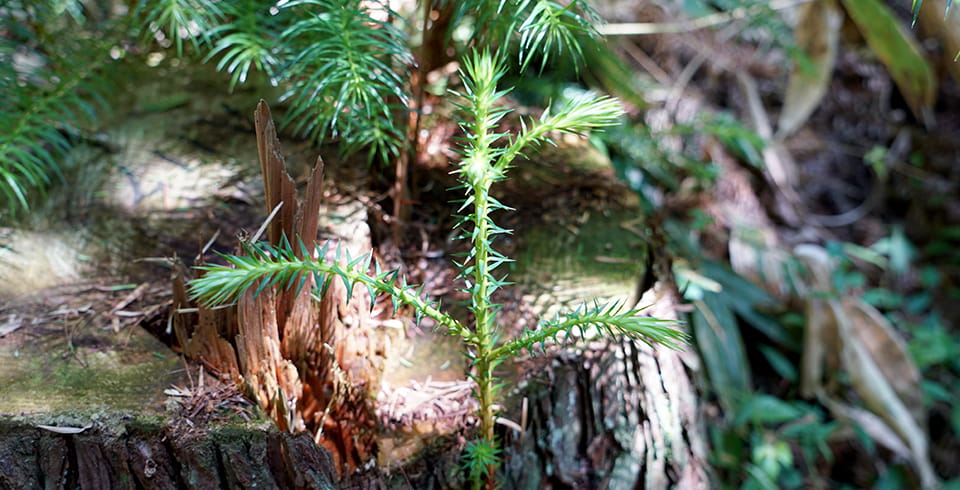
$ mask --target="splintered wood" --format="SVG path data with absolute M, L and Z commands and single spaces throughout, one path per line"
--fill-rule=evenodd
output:
M 234 306 L 214 309 L 191 304 L 186 291 L 187 269 L 181 266 L 176 269 L 173 277 L 174 309 L 172 324 L 178 344 L 186 356 L 201 361 L 215 372 L 241 386 L 276 422 L 281 429 L 293 432 L 308 430 L 332 453 L 340 471 L 356 468 L 373 458 L 377 423 L 373 406 L 381 383 L 383 340 L 369 333 L 369 297 L 363 288 L 356 288 L 348 302 L 345 286 L 338 280 L 333 280 L 319 302 L 313 301 L 314 277 L 308 276 L 300 290 L 269 287 L 257 294 L 252 289 L 243 294 Z M 298 203 L 294 181 L 287 172 L 270 110 L 262 100 L 255 111 L 256 132 L 267 214 L 279 206 L 279 210 L 267 226 L 266 235 L 270 244 L 276 246 L 287 240 L 300 258 L 300 240 L 310 249 L 317 238 L 322 195 L 323 165 L 319 158 L 309 179 L 304 202 Z M 367 242 L 362 250 L 351 249 L 352 257 L 371 250 Z

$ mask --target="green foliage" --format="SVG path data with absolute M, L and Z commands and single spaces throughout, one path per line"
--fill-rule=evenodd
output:
M 894 226 L 889 236 L 880 239 L 870 246 L 865 247 L 850 243 L 828 242 L 825 247 L 837 265 L 832 272 L 833 292 L 838 295 L 851 294 L 860 295 L 873 306 L 889 310 L 900 309 L 909 314 L 918 314 L 927 311 L 932 300 L 931 292 L 939 283 L 939 274 L 935 268 L 929 267 L 921 271 L 920 277 L 924 287 L 921 291 L 909 293 L 900 292 L 884 287 L 869 287 L 868 277 L 863 271 L 863 264 L 884 272 L 885 283 L 899 283 L 909 271 L 916 254 L 916 250 L 906 237 L 902 226 Z
M 549 339 L 569 343 L 593 331 L 676 347 L 687 339 L 671 322 L 639 317 L 637 310 L 624 311 L 621 305 L 585 305 L 566 315 L 539 322 L 538 326 L 502 343 L 503 331 L 496 319 L 500 306 L 492 301 L 492 294 L 508 282 L 494 270 L 511 259 L 494 250 L 496 236 L 510 233 L 493 222 L 493 212 L 510 209 L 489 195 L 491 186 L 504 179 L 513 162 L 523 149 L 541 143 L 550 143 L 550 132 L 578 134 L 613 124 L 622 113 L 616 101 L 605 97 L 595 98 L 579 97 L 543 114 L 539 119 L 524 122 L 522 131 L 517 136 L 498 132 L 499 122 L 508 111 L 498 104 L 507 91 L 496 87 L 504 72 L 502 63 L 487 50 L 466 59 L 463 64 L 464 93 L 458 95 L 463 113 L 461 124 L 465 135 L 461 161 L 455 171 L 465 195 L 458 212 L 463 213 L 456 225 L 460 239 L 470 241 L 470 251 L 456 263 L 471 299 L 469 307 L 474 319 L 472 329 L 439 310 L 435 304 L 422 299 L 420 290 L 408 285 L 396 271 L 383 272 L 377 263 L 370 274 L 370 256 L 353 259 L 348 256 L 341 261 L 339 251 L 333 261 L 299 259 L 288 244 L 276 248 L 261 244 L 245 244 L 246 256 L 224 256 L 229 266 L 209 265 L 202 267 L 205 273 L 189 284 L 192 295 L 208 304 L 228 302 L 250 288 L 303 286 L 302 273 L 314 273 L 322 290 L 335 276 L 341 279 L 350 292 L 356 283 L 367 288 L 372 298 L 376 292 L 390 295 L 396 307 L 402 304 L 413 307 L 418 316 L 432 317 L 446 332 L 462 340 L 464 354 L 471 362 L 471 377 L 476 383 L 475 395 L 480 402 L 479 417 L 481 421 L 479 439 L 467 448 L 466 461 L 474 486 L 480 486 L 483 480 L 492 481 L 498 453 L 498 444 L 494 436 L 495 405 L 499 396 L 499 383 L 494 371 L 500 363 L 525 351 L 533 353 Z M 303 258 L 312 256 L 305 245 L 300 244 Z M 325 249 L 317 255 L 325 258 Z
M 960 397 L 960 386 L 957 382 L 960 376 L 960 334 L 949 329 L 937 313 L 930 313 L 918 323 L 909 325 L 912 337 L 909 343 L 910 352 L 924 376 L 922 387 L 927 407 L 939 407 L 944 412 L 954 433 L 960 434 Z
M 302 19 L 287 28 L 280 36 L 284 60 L 283 73 L 292 85 L 284 97 L 289 100 L 292 109 L 288 117 L 300 120 L 293 127 L 319 141 L 326 135 L 342 138 L 346 153 L 368 146 L 385 161 L 396 156 L 403 136 L 401 119 L 396 115 L 406 111 L 406 66 L 412 63 L 404 33 L 393 25 L 370 15 L 371 2 L 323 0 L 302 0 L 284 5 L 284 9 L 297 9 L 296 18 Z M 385 5 L 373 4 L 379 8 L 388 9 Z
M 565 5 L 550 1 L 542 1 L 524 3 L 530 5 L 530 14 L 518 29 L 520 36 L 520 53 L 521 69 L 525 69 L 533 58 L 541 57 L 541 68 L 547 64 L 550 54 L 555 50 L 557 55 L 572 54 L 578 62 L 584 58 L 578 36 L 595 36 L 595 30 L 592 17 L 593 13 L 582 1 L 574 0 Z
M 822 459 L 832 461 L 832 454 L 826 443 L 840 424 L 828 420 L 818 407 L 802 402 L 787 400 L 767 394 L 754 394 L 743 399 L 732 421 L 723 427 L 713 427 L 710 432 L 714 450 L 713 458 L 717 468 L 728 473 L 728 479 L 741 482 L 741 489 L 779 489 L 802 488 L 810 485 L 809 477 L 816 477 L 816 472 L 810 470 L 816 462 Z
M 182 39 L 188 39 L 205 60 L 218 59 L 217 68 L 231 74 L 231 89 L 247 81 L 253 71 L 262 72 L 274 85 L 283 84 L 286 89 L 283 97 L 291 106 L 286 122 L 298 133 L 320 142 L 332 138 L 340 139 L 343 152 L 357 152 L 362 146 L 371 148 L 370 157 L 387 161 L 398 154 L 403 138 L 402 116 L 409 96 L 406 81 L 407 67 L 413 63 L 408 46 L 407 35 L 389 20 L 396 16 L 384 3 L 355 0 L 300 0 L 273 5 L 253 0 L 214 3 L 207 0 L 164 0 L 140 3 L 145 24 L 173 39 L 178 55 L 182 55 Z M 375 10 L 385 15 L 373 15 Z
M 239 84 L 246 83 L 252 69 L 266 75 L 275 84 L 277 72 L 281 64 L 281 55 L 276 51 L 281 42 L 280 37 L 284 23 L 289 15 L 289 10 L 272 15 L 269 6 L 257 0 L 236 0 L 229 2 L 222 2 L 222 13 L 227 20 L 209 31 L 210 36 L 216 38 L 216 42 L 204 61 L 220 57 L 216 67 L 220 71 L 225 71 L 231 74 L 230 89 L 232 90 Z
M 106 106 L 105 94 L 116 91 L 110 77 L 120 72 L 103 69 L 125 53 L 133 37 L 143 46 L 173 49 L 178 57 L 191 56 L 216 63 L 217 69 L 229 73 L 231 89 L 251 81 L 256 73 L 284 89 L 283 99 L 290 104 L 285 123 L 301 134 L 318 142 L 337 140 L 344 152 L 356 153 L 367 149 L 368 158 L 388 162 L 396 158 L 406 143 L 410 90 L 409 69 L 416 65 L 409 43 L 414 26 L 382 1 L 340 0 L 298 0 L 273 4 L 251 0 L 221 1 L 207 0 L 137 0 L 128 13 L 108 10 L 77 0 L 44 0 L 37 2 L 1 0 L 0 9 L 0 93 L 7 104 L 0 123 L 0 203 L 10 214 L 28 208 L 31 194 L 46 189 L 60 176 L 58 162 L 71 146 L 71 136 L 94 127 Z M 583 59 L 581 40 L 594 35 L 592 11 L 580 0 L 563 4 L 545 0 L 472 0 L 453 4 L 451 30 L 473 30 L 464 42 L 449 44 L 461 50 L 474 46 L 519 46 L 523 67 L 540 57 L 542 67 L 551 58 Z
M 140 0 L 133 14 L 142 28 L 142 35 L 147 39 L 154 38 L 164 46 L 174 44 L 178 56 L 183 56 L 183 40 L 189 40 L 194 49 L 199 51 L 204 45 L 211 45 L 214 28 L 225 16 L 221 7 L 222 3 L 211 0 Z
M 474 482 L 482 481 L 486 477 L 490 467 L 494 467 L 500 464 L 500 455 L 501 451 L 494 441 L 482 439 L 467 442 L 464 452 L 465 467 L 468 473 L 469 479 Z
M 732 153 L 758 168 L 763 168 L 762 155 L 766 142 L 728 113 L 703 111 L 691 122 L 677 124 L 666 130 L 654 130 L 643 123 L 617 125 L 598 137 L 599 141 L 609 155 L 618 173 L 641 198 L 650 201 L 661 190 L 673 193 L 679 192 L 683 183 L 693 183 L 695 189 L 709 188 L 717 178 L 719 169 L 713 162 L 703 160 L 707 138 L 716 138 Z M 649 210 L 653 209 L 653 204 L 646 204 Z M 677 148 L 678 140 L 683 145 Z
M 210 265 L 199 267 L 207 273 L 190 284 L 195 296 L 210 304 L 219 304 L 231 301 L 247 290 L 256 286 L 258 292 L 275 285 L 283 288 L 302 287 L 304 281 L 303 272 L 316 275 L 321 294 L 335 277 L 342 280 L 348 292 L 352 292 L 354 285 L 359 284 L 368 289 L 371 298 L 375 298 L 378 292 L 390 295 L 396 308 L 402 305 L 413 307 L 421 316 L 426 316 L 435 320 L 452 334 L 465 336 L 468 331 L 461 323 L 436 310 L 435 305 L 420 298 L 419 290 L 405 283 L 396 271 L 381 271 L 378 263 L 373 274 L 369 274 L 370 257 L 366 255 L 356 258 L 341 254 L 339 247 L 335 252 L 335 261 L 299 259 L 289 244 L 285 243 L 279 247 L 272 247 L 266 243 L 244 244 L 245 255 L 222 255 L 231 266 Z M 299 247 L 306 257 L 310 256 L 308 247 L 300 242 Z M 326 245 L 317 252 L 322 258 L 327 250 Z
M 207 51 L 205 60 L 218 59 L 217 68 L 231 73 L 231 88 L 246 81 L 252 70 L 263 72 L 275 84 L 283 84 L 287 89 L 283 97 L 291 106 L 286 121 L 297 132 L 319 142 L 338 138 L 343 153 L 357 153 L 363 148 L 370 148 L 369 157 L 388 162 L 397 157 L 404 142 L 409 97 L 408 70 L 415 65 L 407 31 L 413 26 L 384 2 L 353 0 L 298 0 L 274 6 L 250 0 L 231 2 L 211 2 L 207 0 L 168 0 L 142 3 L 145 24 L 156 27 L 175 43 L 178 55 L 182 52 L 182 41 L 187 38 L 198 51 Z M 551 53 L 582 57 L 578 35 L 594 34 L 588 9 L 578 0 L 566 5 L 544 0 L 496 1 L 459 1 L 454 7 L 454 29 L 471 20 L 476 32 L 467 45 L 507 45 L 513 37 L 518 38 L 523 66 L 539 56 L 545 65 Z
M 110 33 L 102 32 L 103 40 L 77 34 L 85 21 L 80 2 L 47 1 L 37 2 L 3 1 L 0 5 L 0 95 L 6 108 L 0 113 L 0 206 L 10 215 L 30 209 L 31 193 L 42 192 L 61 176 L 59 162 L 73 145 L 74 137 L 95 125 L 100 115 L 106 108 L 105 95 L 113 86 L 105 67 L 112 61 L 108 55 Z
M 582 0 L 575 0 L 561 3 L 549 0 L 462 0 L 454 3 L 451 27 L 455 29 L 470 26 L 470 33 L 464 37 L 471 40 L 466 47 L 481 47 L 488 46 L 506 48 L 515 40 L 519 45 L 520 70 L 525 69 L 535 58 L 540 58 L 542 67 L 546 65 L 552 53 L 561 56 L 572 56 L 578 62 L 583 60 L 582 39 L 596 36 L 594 25 L 597 19 L 593 10 Z M 452 0 L 440 0 L 440 5 Z

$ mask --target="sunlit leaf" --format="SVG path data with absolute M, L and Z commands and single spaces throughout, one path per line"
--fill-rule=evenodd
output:
M 910 31 L 900 25 L 892 11 L 880 0 L 841 0 L 847 12 L 856 25 L 872 50 L 889 71 L 914 115 L 929 127 L 932 123 L 932 108 L 936 92 L 936 80 L 934 70 L 923 54 L 918 43 Z

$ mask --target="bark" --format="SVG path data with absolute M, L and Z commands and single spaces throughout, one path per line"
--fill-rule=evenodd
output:
M 236 392 L 203 373 L 187 374 L 180 359 L 145 330 L 132 325 L 116 332 L 109 328 L 110 316 L 90 309 L 80 318 L 55 317 L 57 322 L 70 321 L 71 329 L 53 328 L 42 322 L 35 323 L 31 332 L 19 331 L 0 340 L 0 489 L 68 488 L 93 489 L 335 488 L 335 467 L 329 452 L 316 444 L 308 434 L 293 435 L 278 430 L 273 422 L 262 418 L 247 422 L 249 404 Z M 104 293 L 75 293 L 57 305 L 90 304 Z M 74 345 L 69 356 L 62 355 L 66 344 Z M 30 304 L 16 308 L 39 309 L 37 305 Z
M 692 359 L 691 355 L 627 340 L 620 339 L 590 343 L 578 349 L 568 349 L 557 354 L 540 374 L 529 379 L 521 397 L 526 397 L 528 410 L 520 419 L 530 421 L 523 434 L 509 429 L 502 433 L 508 449 L 503 487 L 524 489 L 545 488 L 709 488 L 710 468 L 697 396 L 683 358 Z M 652 304 L 650 315 L 660 318 L 676 318 L 674 293 L 659 285 L 640 304 Z
M 224 424 L 186 430 L 182 423 L 158 423 L 142 416 L 116 412 L 104 415 L 88 429 L 78 434 L 61 434 L 36 427 L 37 418 L 7 418 L 0 421 L 0 489 L 60 488 L 103 489 L 151 489 L 272 488 L 327 489 L 337 488 L 333 460 L 328 452 L 316 444 L 308 434 L 293 435 L 279 431 L 270 424 L 255 426 Z

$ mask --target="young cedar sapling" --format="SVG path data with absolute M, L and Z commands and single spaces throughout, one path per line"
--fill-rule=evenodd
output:
M 500 307 L 491 300 L 495 291 L 506 284 L 504 276 L 493 274 L 497 267 L 511 260 L 493 249 L 495 236 L 511 232 L 496 225 L 491 214 L 508 208 L 490 195 L 492 184 L 504 180 L 513 161 L 526 148 L 550 141 L 551 133 L 580 133 L 614 124 L 623 113 L 616 99 L 585 95 L 546 110 L 539 119 L 522 122 L 523 129 L 516 135 L 497 132 L 500 120 L 510 111 L 497 104 L 509 91 L 496 89 L 504 71 L 498 57 L 485 50 L 467 57 L 461 72 L 465 91 L 457 94 L 462 115 L 460 124 L 464 132 L 462 158 L 454 171 L 466 196 L 458 211 L 463 214 L 456 225 L 461 239 L 470 241 L 470 251 L 456 264 L 471 300 L 469 308 L 475 323 L 471 326 L 455 319 L 422 297 L 421 289 L 408 284 L 396 271 L 383 271 L 378 263 L 372 264 L 369 254 L 356 259 L 336 253 L 338 260 L 324 261 L 327 245 L 311 256 L 305 244 L 299 243 L 304 259 L 298 258 L 289 244 L 274 247 L 261 243 L 244 243 L 246 255 L 223 255 L 228 265 L 204 265 L 203 275 L 189 284 L 192 296 L 207 304 L 220 304 L 234 300 L 249 288 L 275 284 L 281 288 L 298 287 L 302 273 L 313 273 L 323 289 L 337 276 L 349 291 L 358 284 L 368 289 L 372 298 L 378 293 L 390 295 L 396 308 L 402 304 L 413 308 L 418 318 L 425 316 L 437 321 L 438 328 L 459 339 L 471 366 L 470 375 L 476 385 L 474 393 L 478 401 L 479 434 L 465 449 L 465 465 L 474 487 L 492 486 L 501 451 L 493 433 L 500 387 L 494 371 L 501 362 L 550 341 L 569 341 L 595 331 L 611 336 L 620 335 L 677 349 L 687 336 L 671 321 L 640 317 L 639 311 L 622 304 L 586 304 L 563 316 L 541 319 L 534 329 L 527 329 L 513 339 L 503 339 L 503 331 L 496 318 Z

